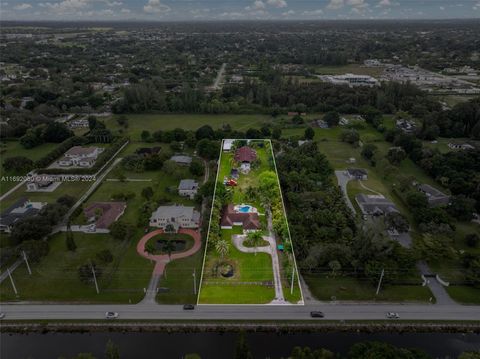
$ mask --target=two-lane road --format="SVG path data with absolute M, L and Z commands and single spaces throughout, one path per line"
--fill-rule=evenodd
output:
M 186 311 L 182 306 L 172 305 L 76 305 L 59 305 L 51 304 L 47 305 L 35 304 L 2 304 L 0 308 L 1 312 L 5 313 L 5 320 L 67 320 L 78 319 L 82 320 L 103 319 L 106 311 L 118 311 L 120 319 L 148 320 L 162 319 L 179 320 L 311 320 L 309 313 L 313 310 L 320 310 L 324 312 L 326 320 L 384 320 L 387 312 L 398 312 L 402 320 L 432 320 L 480 321 L 480 306 L 463 306 L 455 305 L 451 306 L 419 305 L 413 304 L 407 305 L 369 304 L 371 305 L 323 304 L 313 306 L 287 305 L 201 305 L 192 310 Z

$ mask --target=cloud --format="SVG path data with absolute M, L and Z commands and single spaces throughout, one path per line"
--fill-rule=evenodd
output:
M 307 16 L 315 16 L 322 15 L 324 13 L 322 9 L 318 9 L 316 10 L 307 10 L 302 12 L 302 15 Z
M 479 2 L 472 7 L 474 11 L 475 10 L 480 10 L 480 2 Z
M 235 19 L 245 16 L 242 13 L 238 12 L 224 12 L 219 15 L 220 17 L 225 18 Z
M 443 10 L 444 12 L 445 8 L 444 6 L 440 6 L 439 8 L 442 12 Z
M 282 16 L 289 17 L 287 16 L 291 16 L 295 14 L 295 11 L 293 10 L 289 10 L 287 11 L 282 13 Z
M 377 5 L 377 7 L 390 6 L 392 6 L 392 4 L 390 0 L 381 0 Z
M 245 10 L 250 11 L 261 11 L 265 9 L 266 7 L 265 3 L 264 2 L 260 0 L 255 0 L 253 4 L 246 7 L 245 6 Z
M 76 13 L 84 8 L 88 7 L 90 0 L 64 0 L 64 1 L 53 3 L 49 2 L 43 3 L 39 3 L 39 7 L 47 8 L 58 14 L 69 14 Z
M 13 7 L 15 11 L 16 10 L 22 11 L 27 9 L 32 8 L 32 5 L 26 3 L 22 3 L 22 4 L 17 5 Z
M 334 10 L 342 8 L 344 5 L 344 0 L 330 0 L 329 4 L 327 6 L 328 9 L 330 9 Z
M 364 1 L 366 0 L 347 0 L 347 4 L 353 7 L 358 9 L 360 8 L 364 8 L 368 7 L 368 4 Z
M 105 4 L 110 7 L 120 6 L 124 4 L 120 1 L 117 1 L 113 0 L 115 1 L 104 0 Z
M 148 0 L 147 4 L 143 7 L 144 12 L 151 14 L 154 14 L 167 13 L 171 11 L 171 8 L 167 5 L 161 3 L 160 0 Z
M 284 0 L 267 0 L 267 4 L 271 5 L 277 8 L 283 8 L 288 6 L 286 1 Z
M 126 14 L 132 13 L 131 12 L 131 10 L 126 8 L 122 8 L 121 11 L 121 13 Z

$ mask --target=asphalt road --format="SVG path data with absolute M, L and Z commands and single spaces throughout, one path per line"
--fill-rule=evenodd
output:
M 170 305 L 63 305 L 9 304 L 2 304 L 0 308 L 1 312 L 5 313 L 5 320 L 60 320 L 83 319 L 89 320 L 103 319 L 107 311 L 119 312 L 119 319 L 149 320 L 158 319 L 210 320 L 320 320 L 310 318 L 310 311 L 319 310 L 324 312 L 326 320 L 384 320 L 386 313 L 391 311 L 399 313 L 401 319 L 408 320 L 435 320 L 480 321 L 480 306 L 463 306 L 407 305 L 372 304 L 368 305 L 323 304 L 311 306 L 293 305 L 199 305 L 193 310 L 183 310 L 182 306 Z

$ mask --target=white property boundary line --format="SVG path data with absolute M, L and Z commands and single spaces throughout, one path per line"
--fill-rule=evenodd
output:
M 294 246 L 290 232 L 288 220 L 281 187 L 273 149 L 273 145 L 270 139 L 231 139 L 234 141 L 264 141 L 269 142 L 275 171 L 277 178 L 277 183 L 280 195 L 287 228 L 288 235 L 292 245 L 292 252 L 295 270 L 297 275 L 297 281 L 300 292 L 302 304 L 287 303 L 283 304 L 273 304 L 282 306 L 287 305 L 305 305 L 299 274 L 294 251 Z M 272 305 L 270 304 L 203 304 L 199 303 L 200 296 L 203 280 L 207 250 L 208 246 L 208 241 L 210 234 L 210 229 L 213 212 L 213 209 L 220 167 L 223 150 L 223 146 L 225 139 L 222 139 L 218 161 L 213 198 L 208 229 L 207 240 L 205 244 L 205 248 L 202 269 L 197 297 L 197 305 L 214 306 L 257 306 Z

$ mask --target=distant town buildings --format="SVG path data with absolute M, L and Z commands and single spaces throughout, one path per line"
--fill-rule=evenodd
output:
M 414 133 L 416 129 L 416 125 L 414 121 L 409 120 L 405 119 L 397 119 L 396 122 L 396 128 L 404 132 L 405 133 Z
M 460 144 L 458 143 L 448 143 L 448 147 L 451 149 L 456 150 L 468 150 L 475 149 L 475 147 L 467 143 Z
M 348 73 L 341 75 L 317 75 L 322 80 L 331 83 L 335 85 L 347 85 L 351 87 L 358 86 L 370 86 L 370 87 L 374 86 L 379 85 L 379 81 L 373 77 L 368 75 L 357 75 Z

